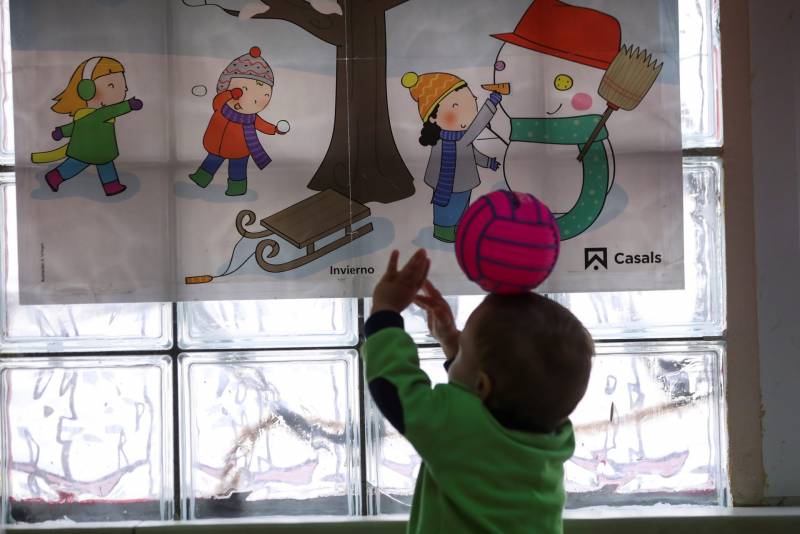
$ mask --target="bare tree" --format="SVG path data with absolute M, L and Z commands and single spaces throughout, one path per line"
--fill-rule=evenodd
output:
M 414 193 L 413 179 L 398 151 L 391 131 L 386 88 L 386 35 L 385 12 L 408 0 L 261 0 L 266 9 L 249 18 L 283 20 L 294 24 L 321 40 L 336 47 L 336 80 L 335 119 L 332 137 L 326 156 L 308 185 L 313 190 L 333 189 L 361 203 L 373 202 L 390 203 L 409 197 Z M 214 6 L 232 16 L 239 17 L 240 11 L 204 0 L 200 3 L 183 1 L 189 7 Z M 318 9 L 322 6 L 335 9 Z

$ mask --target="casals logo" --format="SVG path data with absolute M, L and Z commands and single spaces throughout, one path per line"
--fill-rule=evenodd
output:
M 585 248 L 584 254 L 585 266 L 585 271 L 592 267 L 596 272 L 601 267 L 604 269 L 608 269 L 608 249 L 604 247 L 600 248 Z

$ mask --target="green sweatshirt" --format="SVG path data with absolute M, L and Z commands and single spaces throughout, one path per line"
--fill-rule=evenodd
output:
M 528 533 L 545 534 L 562 533 L 562 511 L 565 501 L 563 463 L 572 456 L 575 445 L 572 425 L 568 421 L 553 434 L 540 434 L 507 429 L 496 420 L 476 395 L 455 383 L 432 386 L 426 374 L 420 369 L 416 345 L 403 328 L 403 321 L 399 314 L 383 311 L 371 316 L 366 325 L 367 339 L 363 353 L 369 389 L 377 405 L 397 430 L 407 438 L 423 459 L 416 485 L 408 529 L 409 533 Z
M 60 127 L 61 131 L 65 137 L 70 137 L 67 152 L 67 156 L 89 164 L 100 165 L 113 161 L 119 154 L 115 131 L 114 118 L 131 112 L 130 102 L 126 100 L 120 103 L 100 108 L 82 118 Z

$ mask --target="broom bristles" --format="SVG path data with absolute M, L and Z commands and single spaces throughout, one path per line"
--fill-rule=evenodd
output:
M 662 69 L 663 62 L 659 64 L 647 50 L 623 45 L 620 51 L 612 62 L 603 78 L 598 92 L 609 104 L 625 110 L 631 110 L 637 107 L 649 91 Z

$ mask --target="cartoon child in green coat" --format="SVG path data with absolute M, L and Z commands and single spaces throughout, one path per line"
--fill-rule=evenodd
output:
M 126 186 L 120 182 L 114 163 L 119 154 L 115 129 L 115 118 L 143 108 L 143 102 L 137 98 L 125 99 L 128 90 L 123 65 L 115 59 L 103 56 L 87 59 L 76 68 L 66 88 L 54 99 L 56 103 L 50 108 L 57 113 L 68 115 L 73 118 L 73 122 L 54 128 L 52 138 L 57 141 L 66 138 L 71 138 L 68 143 L 52 151 L 32 153 L 33 163 L 47 163 L 64 160 L 60 165 L 46 173 L 45 180 L 52 191 L 57 192 L 62 183 L 71 179 L 91 165 L 96 166 L 106 196 L 116 195 L 126 190 Z

